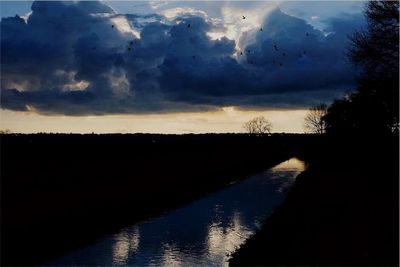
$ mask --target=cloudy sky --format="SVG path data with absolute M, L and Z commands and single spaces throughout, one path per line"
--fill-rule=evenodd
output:
M 54 2 L 46 1 L 1 1 L 1 129 L 7 128 L 15 132 L 150 132 L 173 133 L 206 132 L 240 132 L 242 123 L 256 115 L 264 115 L 272 121 L 275 132 L 303 132 L 303 119 L 308 107 L 322 102 L 327 103 L 353 89 L 357 70 L 345 59 L 349 34 L 365 25 L 362 14 L 364 2 L 330 1 L 289 2 L 257 1 L 99 1 Z

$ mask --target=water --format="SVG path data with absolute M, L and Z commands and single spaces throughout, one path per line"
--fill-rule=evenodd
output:
M 283 199 L 286 191 L 293 183 L 297 175 L 305 169 L 305 163 L 295 158 L 292 158 L 264 172 L 232 185 L 227 188 L 209 195 L 187 206 L 169 213 L 164 216 L 122 229 L 119 233 L 106 237 L 94 244 L 75 251 L 48 265 L 101 265 L 170 266 L 187 266 L 191 265 L 214 266 L 226 266 L 231 253 L 233 252 L 260 227 L 263 221 Z

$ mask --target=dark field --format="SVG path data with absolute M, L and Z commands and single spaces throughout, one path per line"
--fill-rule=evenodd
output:
M 397 136 L 371 136 L 348 136 L 340 138 L 327 139 L 320 152 L 308 158 L 309 169 L 299 175 L 294 185 L 290 190 L 284 202 L 265 223 L 260 231 L 246 242 L 233 256 L 229 265 L 262 266 L 399 266 L 399 149 Z
M 112 233 L 124 226 L 162 213 L 185 204 L 205 194 L 219 189 L 232 182 L 269 167 L 293 156 L 305 157 L 309 154 L 316 154 L 322 140 L 319 136 L 307 135 L 289 135 L 253 136 L 237 134 L 182 135 L 97 135 L 35 134 L 37 135 L 1 135 L 1 265 L 28 265 L 39 264 L 56 257 L 72 249 L 92 241 L 108 233 Z

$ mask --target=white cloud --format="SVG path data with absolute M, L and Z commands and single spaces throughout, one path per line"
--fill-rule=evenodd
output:
M 31 11 L 29 12 L 25 15 L 24 16 L 20 16 L 25 22 L 26 24 L 29 18 L 32 14 L 32 11 Z
M 66 80 L 66 83 L 62 86 L 62 90 L 65 91 L 82 91 L 86 89 L 90 84 L 90 83 L 84 80 L 78 81 L 75 80 L 76 71 L 67 71 L 60 69 L 59 69 L 55 71 L 54 75 L 60 79 L 62 79 Z
M 157 10 L 169 4 L 168 3 L 167 1 L 151 0 L 153 1 L 149 1 L 149 4 L 152 9 Z
M 134 29 L 129 23 L 125 16 L 121 15 L 117 15 L 119 16 L 114 16 L 111 20 L 115 25 L 118 30 L 123 33 L 133 34 L 131 35 L 135 36 L 133 37 L 140 38 L 140 34 L 138 30 Z
M 161 14 L 164 16 L 169 19 L 175 19 L 182 16 L 189 15 L 194 16 L 198 16 L 203 18 L 208 19 L 208 16 L 206 12 L 201 10 L 196 9 L 187 7 L 176 7 L 178 8 L 173 8 L 167 9 L 160 11 L 160 15 Z
M 247 44 L 254 41 L 252 35 L 247 33 L 252 30 L 259 29 L 268 13 L 276 7 L 276 3 L 266 2 L 262 2 L 257 6 L 252 9 L 241 8 L 233 7 L 223 7 L 222 10 L 223 21 L 226 28 L 227 28 L 226 35 L 229 39 L 235 40 L 237 46 L 237 50 L 239 50 Z M 245 19 L 242 19 L 244 15 Z

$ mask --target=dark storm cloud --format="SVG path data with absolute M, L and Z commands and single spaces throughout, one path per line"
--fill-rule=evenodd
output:
M 353 30 L 360 21 L 346 18 L 345 23 L 338 19 L 331 25 L 330 34 L 325 34 L 309 25 L 303 20 L 287 15 L 276 9 L 267 17 L 262 26 L 262 31 L 258 28 L 244 34 L 240 44 L 242 55 L 234 59 L 231 55 L 235 52 L 233 42 L 222 38 L 219 44 L 207 38 L 206 33 L 208 29 L 197 31 L 195 36 L 185 33 L 179 40 L 180 44 L 175 44 L 178 52 L 166 57 L 163 64 L 159 66 L 162 72 L 160 81 L 161 87 L 167 98 L 197 104 L 203 103 L 221 105 L 276 106 L 290 104 L 296 106 L 309 104 L 320 101 L 327 101 L 319 94 L 315 93 L 315 99 L 311 99 L 312 91 L 326 90 L 326 95 L 335 96 L 349 90 L 353 82 L 354 70 L 346 59 L 347 33 Z M 220 50 L 215 55 L 215 46 L 221 46 Z M 273 98 L 278 102 L 265 101 Z M 279 94 L 283 97 L 270 97 Z M 247 43 L 247 39 L 254 40 Z M 295 97 L 298 101 L 293 101 Z
M 140 112 L 158 112 L 211 109 L 226 105 L 236 105 L 244 107 L 288 107 L 305 106 L 328 100 L 352 88 L 354 70 L 345 58 L 347 35 L 362 24 L 360 17 L 348 17 L 344 15 L 328 22 L 327 34 L 315 29 L 303 20 L 285 14 L 277 9 L 267 16 L 262 26 L 263 30 L 257 28 L 243 34 L 239 44 L 243 55 L 237 51 L 235 42 L 224 37 L 213 41 L 206 33 L 220 29 L 221 25 L 203 15 L 186 14 L 170 20 L 160 15 L 118 15 L 109 7 L 99 2 L 43 2 L 33 2 L 32 13 L 26 21 L 21 17 L 5 18 L 1 20 L 1 103 L 3 108 L 22 110 L 33 108 L 44 113 L 81 114 L 129 113 Z M 140 38 L 135 37 L 134 32 L 140 33 Z

